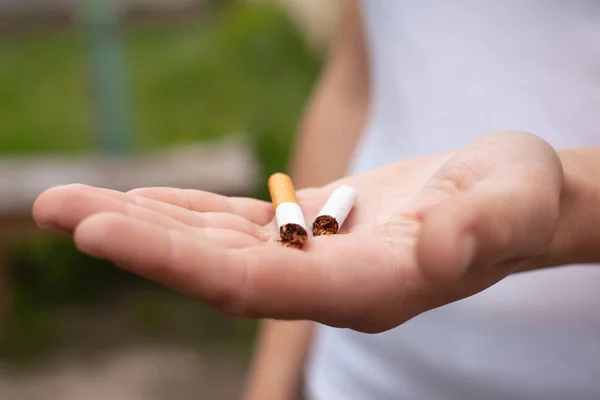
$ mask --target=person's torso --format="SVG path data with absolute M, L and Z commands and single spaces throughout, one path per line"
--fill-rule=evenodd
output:
M 461 147 L 485 133 L 509 129 L 528 130 L 558 147 L 600 146 L 600 0 L 516 0 L 494 1 L 468 0 L 362 0 L 364 27 L 370 60 L 372 92 L 370 117 L 350 172 L 361 172 L 399 159 L 427 155 Z M 600 399 L 600 268 L 596 266 L 572 266 L 512 276 L 480 294 L 424 314 L 391 331 L 371 336 L 347 330 L 319 327 L 308 367 L 308 390 L 317 400 L 344 399 Z

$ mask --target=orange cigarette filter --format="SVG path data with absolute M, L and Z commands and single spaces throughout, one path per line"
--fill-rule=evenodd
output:
M 271 175 L 268 181 L 268 186 L 274 209 L 277 226 L 280 234 L 282 245 L 285 247 L 301 248 L 308 238 L 305 220 L 300 206 L 298 202 L 294 187 L 291 179 L 288 175 L 281 173 L 276 173 Z
M 274 209 L 276 210 L 279 205 L 283 203 L 290 202 L 298 204 L 294 186 L 290 177 L 283 173 L 276 173 L 271 175 L 268 181 L 268 186 Z

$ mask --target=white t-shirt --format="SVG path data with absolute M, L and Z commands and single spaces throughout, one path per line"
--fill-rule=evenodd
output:
M 370 60 L 373 95 L 371 113 L 351 171 L 360 172 L 400 159 L 431 154 L 463 146 L 484 133 L 507 129 L 526 130 L 543 137 L 557 148 L 600 145 L 600 0 L 363 0 L 362 5 L 365 32 Z M 594 265 L 564 267 L 515 275 L 472 297 L 428 312 L 388 332 L 372 335 L 318 325 L 307 369 L 307 392 L 315 400 L 401 400 L 531 399 L 558 400 L 600 399 L 600 266 Z

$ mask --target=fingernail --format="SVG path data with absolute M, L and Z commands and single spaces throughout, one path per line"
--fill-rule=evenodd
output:
M 37 223 L 37 226 L 41 229 L 47 230 L 51 232 L 59 234 L 63 234 L 66 233 L 65 231 L 60 229 L 53 225 L 49 224 L 43 224 Z
M 47 230 L 54 230 L 54 227 L 48 224 L 43 224 L 37 223 L 37 226 L 42 229 Z
M 457 271 L 457 277 L 464 275 L 469 268 L 473 261 L 475 255 L 476 247 L 476 242 L 474 236 L 471 234 L 464 234 L 459 240 L 458 244 L 458 248 L 460 256 L 460 260 L 459 267 Z

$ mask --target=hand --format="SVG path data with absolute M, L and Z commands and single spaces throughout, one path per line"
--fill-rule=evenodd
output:
M 366 332 L 378 332 L 390 329 L 423 312 L 469 296 L 487 288 L 513 272 L 528 267 L 527 263 L 548 250 L 557 226 L 563 181 L 562 167 L 556 153 L 547 143 L 532 135 L 518 132 L 504 132 L 483 137 L 464 149 L 450 154 L 397 162 L 371 172 L 341 180 L 357 189 L 359 195 L 356 205 L 339 235 L 312 238 L 302 250 L 281 248 L 271 203 L 245 198 L 230 198 L 199 191 L 165 188 L 143 188 L 126 193 L 78 185 L 52 188 L 40 195 L 32 210 L 38 224 L 73 234 L 75 243 L 81 251 L 113 262 L 120 267 L 206 302 L 225 313 L 237 316 L 312 320 L 333 326 L 347 327 Z M 339 181 L 325 187 L 298 191 L 298 197 L 309 224 Z

